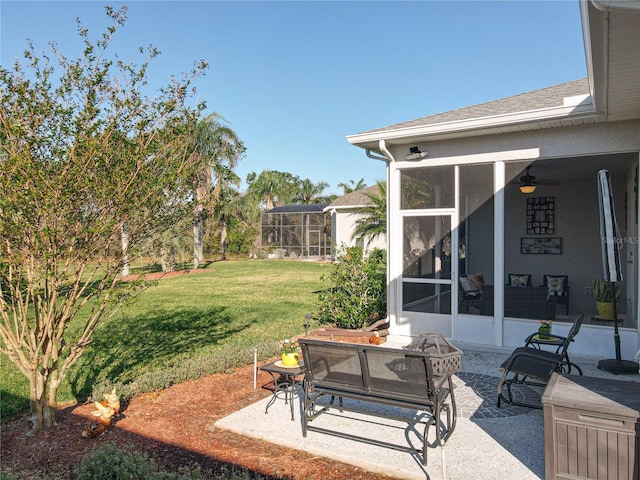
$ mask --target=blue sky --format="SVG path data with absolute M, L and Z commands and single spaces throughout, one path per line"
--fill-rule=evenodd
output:
M 267 169 L 285 171 L 315 181 L 329 181 L 332 192 L 342 193 L 336 184 L 362 178 L 370 185 L 385 177 L 384 163 L 367 158 L 363 150 L 347 143 L 345 136 L 423 116 L 497 99 L 587 76 L 577 0 L 554 1 L 284 1 L 127 1 L 128 21 L 111 46 L 122 58 L 141 62 L 137 47 L 152 44 L 162 52 L 150 69 L 151 86 L 165 85 L 173 74 L 189 71 L 197 60 L 204 59 L 211 64 L 206 76 L 196 82 L 200 99 L 207 101 L 208 111 L 220 113 L 243 140 L 248 152 L 236 170 L 243 180 L 249 172 Z M 79 17 L 95 39 L 108 24 L 103 1 L 0 1 L 0 61 L 6 68 L 22 55 L 29 37 L 38 51 L 51 52 L 48 42 L 54 40 L 65 55 L 75 58 L 83 48 L 74 20 Z M 108 2 L 116 8 L 124 3 Z

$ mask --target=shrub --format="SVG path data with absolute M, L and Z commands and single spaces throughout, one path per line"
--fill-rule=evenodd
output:
M 76 472 L 78 480 L 168 480 L 172 478 L 159 471 L 155 461 L 146 455 L 135 452 L 132 447 L 118 448 L 112 444 L 106 443 L 96 450 L 84 456 Z
M 164 472 L 159 469 L 154 460 L 143 454 L 136 452 L 131 445 L 120 448 L 110 443 L 106 443 L 98 449 L 84 456 L 79 466 L 76 470 L 76 479 L 81 480 L 253 480 L 267 480 L 271 477 L 266 477 L 236 466 L 222 466 L 219 472 L 215 474 L 208 470 L 202 472 L 199 467 L 193 470 L 185 466 L 179 467 L 177 473 Z
M 387 302 L 386 287 L 386 251 L 375 248 L 366 255 L 361 247 L 343 247 L 338 253 L 337 260 L 328 276 L 323 274 L 322 279 L 326 286 L 319 294 L 319 311 L 316 316 L 319 322 L 323 324 L 332 324 L 341 328 L 362 329 L 379 319 L 386 317 Z

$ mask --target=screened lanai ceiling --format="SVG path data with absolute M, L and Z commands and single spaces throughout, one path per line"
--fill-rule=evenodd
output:
M 634 161 L 637 157 L 637 153 L 622 153 L 603 156 L 604 155 L 582 157 L 564 158 L 560 161 L 553 159 L 538 160 L 532 163 L 530 173 L 540 179 L 557 180 L 561 185 L 562 180 L 571 180 L 583 179 L 595 182 L 597 172 L 602 168 L 606 168 L 612 176 L 621 175 L 626 175 Z M 508 175 L 512 179 L 517 179 L 521 176 L 524 169 L 519 164 L 518 168 L 512 169 L 507 169 Z

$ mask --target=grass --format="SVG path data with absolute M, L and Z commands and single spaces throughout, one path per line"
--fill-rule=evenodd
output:
M 304 333 L 304 315 L 317 309 L 317 294 L 313 293 L 322 287 L 321 275 L 331 267 L 323 263 L 280 260 L 239 260 L 212 263 L 202 272 L 162 279 L 123 308 L 94 334 L 93 341 L 65 380 L 59 394 L 59 403 L 79 401 L 89 397 L 100 398 L 102 393 L 116 386 L 120 395 L 126 398 L 139 393 L 161 389 L 173 384 L 206 374 L 225 371 L 230 368 L 251 363 L 256 348 L 261 361 L 277 354 L 280 340 Z M 5 421 L 28 411 L 28 383 L 8 359 L 2 355 L 0 362 L 1 419 Z

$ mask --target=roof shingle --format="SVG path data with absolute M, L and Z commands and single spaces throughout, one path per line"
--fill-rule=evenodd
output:
M 461 121 L 547 108 L 562 106 L 565 98 L 589 93 L 589 85 L 587 77 L 565 83 L 540 89 L 533 91 L 479 104 L 431 115 L 392 125 L 363 132 L 363 134 L 393 130 L 410 127 L 416 127 L 432 125 L 443 123 Z

